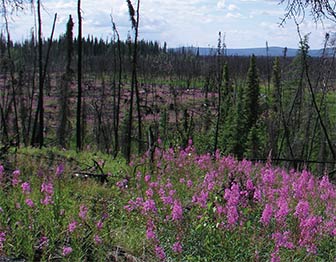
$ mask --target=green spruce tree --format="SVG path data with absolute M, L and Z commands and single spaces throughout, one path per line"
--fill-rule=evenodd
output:
M 243 107 L 245 117 L 246 119 L 246 131 L 249 132 L 249 131 L 256 123 L 258 119 L 259 115 L 259 99 L 260 93 L 259 78 L 256 65 L 256 58 L 253 54 L 250 60 L 250 64 L 247 76 L 247 86 L 244 91 L 244 109 Z

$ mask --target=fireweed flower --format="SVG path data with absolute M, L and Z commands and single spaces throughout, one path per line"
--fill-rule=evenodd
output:
M 156 246 L 155 249 L 155 253 L 157 257 L 158 258 L 163 261 L 164 259 L 165 261 L 166 256 L 164 250 L 161 246 Z
M 26 199 L 25 202 L 29 207 L 33 208 L 35 205 L 33 201 L 31 200 L 33 199 Z
M 41 192 L 49 195 L 53 195 L 54 191 L 53 190 L 53 185 L 50 181 L 49 183 L 42 183 L 41 188 Z
M 151 189 L 153 188 L 148 188 L 150 189 L 146 190 L 146 195 L 150 198 L 152 198 L 154 194 L 153 190 Z
M 45 195 L 44 199 L 41 200 L 41 204 L 44 205 L 50 205 L 54 203 L 52 199 L 52 196 L 48 195 Z
M 181 220 L 183 216 L 183 209 L 181 203 L 179 201 L 175 200 L 174 203 L 172 210 L 172 218 L 174 221 L 179 220 Z
M 315 243 L 315 238 L 318 232 L 318 228 L 322 222 L 322 217 L 318 216 L 310 216 L 306 218 L 301 220 L 300 225 L 300 234 L 299 245 L 302 247 L 306 247 L 307 252 L 314 253 L 316 253 L 317 249 Z
M 156 205 L 154 200 L 150 199 L 146 200 L 143 204 L 143 209 L 145 213 L 151 212 L 156 213 L 157 211 Z
M 2 250 L 4 245 L 4 243 L 6 240 L 6 233 L 4 232 L 0 232 L 0 250 Z
M 146 175 L 145 178 L 145 182 L 149 182 L 151 178 L 151 176 L 150 175 Z
M 300 200 L 296 207 L 294 215 L 302 219 L 303 218 L 307 217 L 309 213 L 309 203 L 307 201 L 301 200 Z
M 49 240 L 46 236 L 42 236 L 39 242 L 39 244 L 38 248 L 41 249 L 42 249 L 48 246 L 49 242 Z
M 74 232 L 77 227 L 78 224 L 77 221 L 75 221 L 71 222 L 68 226 L 68 230 L 70 233 Z
M 65 246 L 64 246 L 62 251 L 62 255 L 64 256 L 68 256 L 71 252 L 72 254 L 73 249 L 71 247 Z
M 146 235 L 147 239 L 155 239 L 156 237 L 154 230 L 155 232 L 155 226 L 153 221 L 152 220 L 148 220 L 147 222 L 146 229 Z
M 1 164 L 0 167 L 0 183 L 3 178 L 4 172 L 4 168 Z
M 228 224 L 230 225 L 234 225 L 238 221 L 239 217 L 238 211 L 236 206 L 232 205 L 231 205 L 227 207 L 227 216 Z
M 181 242 L 178 241 L 174 243 L 172 247 L 172 250 L 176 253 L 182 253 L 182 251 L 183 251 Z
M 103 244 L 101 243 L 103 242 L 99 235 L 95 235 L 94 238 L 94 243 L 97 245 Z
M 29 194 L 31 192 L 31 188 L 29 183 L 28 182 L 24 182 L 23 184 L 22 182 L 21 189 L 22 187 L 22 192 L 25 194 Z
M 103 221 L 101 220 L 99 220 L 96 224 L 97 229 L 100 230 L 103 228 Z
M 11 174 L 13 175 L 12 182 L 12 186 L 16 186 L 17 185 L 21 182 L 19 178 L 20 174 L 20 170 L 16 170 Z
M 267 226 L 270 222 L 272 217 L 273 211 L 272 206 L 270 204 L 266 204 L 261 217 L 260 221 L 263 225 Z
M 78 215 L 81 219 L 85 220 L 88 212 L 88 208 L 84 205 L 82 205 L 81 204 L 79 213 Z
M 56 169 L 56 173 L 55 174 L 57 178 L 58 176 L 58 178 L 62 175 L 64 171 L 64 167 L 63 163 L 62 163 L 58 165 Z
M 280 198 L 277 203 L 279 209 L 277 211 L 275 215 L 277 222 L 282 223 L 284 222 L 285 218 L 289 212 L 289 209 L 288 204 L 286 199 L 282 198 Z
M 275 242 L 276 247 L 284 247 L 288 249 L 292 249 L 294 248 L 294 244 L 290 241 L 290 232 L 288 231 L 286 231 L 282 233 L 279 232 L 275 233 L 272 234 L 272 238 Z

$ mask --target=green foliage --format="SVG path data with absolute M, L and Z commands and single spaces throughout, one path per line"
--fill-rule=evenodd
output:
M 244 90 L 244 104 L 243 108 L 246 120 L 246 129 L 249 130 L 255 125 L 258 119 L 260 113 L 259 102 L 260 91 L 259 80 L 256 64 L 256 57 L 252 54 L 250 61 L 250 66 L 247 75 L 247 85 L 245 89 Z

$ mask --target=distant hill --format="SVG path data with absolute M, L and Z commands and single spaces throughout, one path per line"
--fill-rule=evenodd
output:
M 231 56 L 249 56 L 253 54 L 257 56 L 267 56 L 267 52 L 266 47 L 261 48 L 254 48 L 232 49 L 226 49 L 226 55 Z M 183 52 L 183 50 L 186 52 L 191 52 L 195 54 L 199 51 L 199 55 L 203 56 L 207 56 L 216 54 L 217 50 L 216 48 L 209 48 L 199 47 L 201 48 L 193 47 L 181 47 L 177 48 L 170 49 L 174 52 Z M 285 51 L 286 49 L 286 56 L 293 57 L 297 55 L 298 49 L 278 47 L 268 47 L 268 56 L 284 56 Z M 309 55 L 313 57 L 317 57 L 321 56 L 323 49 L 313 49 L 309 51 Z M 332 49 L 326 51 L 331 55 Z

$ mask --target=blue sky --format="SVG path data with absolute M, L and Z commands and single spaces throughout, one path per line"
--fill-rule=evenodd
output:
M 165 40 L 169 47 L 188 46 L 215 47 L 217 44 L 218 32 L 225 34 L 225 41 L 228 48 L 264 47 L 267 40 L 270 46 L 297 47 L 299 40 L 294 21 L 288 20 L 283 27 L 278 26 L 287 6 L 278 4 L 279 0 L 166 0 L 141 0 L 140 19 L 140 39 L 157 40 L 162 44 Z M 85 36 L 89 34 L 106 39 L 112 37 L 110 14 L 112 14 L 121 36 L 124 40 L 130 30 L 127 5 L 125 0 L 82 0 L 83 20 L 83 32 Z M 49 37 L 54 13 L 59 13 L 56 27 L 56 35 L 64 33 L 66 24 L 69 14 L 73 16 L 76 29 L 77 19 L 76 0 L 42 0 L 43 6 L 43 32 L 45 37 Z M 328 21 L 315 25 L 311 18 L 306 18 L 300 27 L 302 34 L 310 34 L 310 48 L 322 48 L 324 36 L 326 32 L 336 31 L 336 24 Z M 34 16 L 28 7 L 25 12 L 14 15 L 10 22 L 11 37 L 16 40 L 21 41 L 29 37 L 31 31 L 34 27 Z

